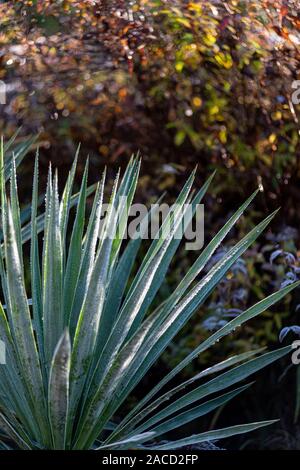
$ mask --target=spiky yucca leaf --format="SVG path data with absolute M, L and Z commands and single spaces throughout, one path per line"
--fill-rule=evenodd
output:
M 19 207 L 15 163 L 10 165 L 10 196 L 6 195 L 3 145 L 0 184 L 3 243 L 0 249 L 0 271 L 5 309 L 0 304 L 0 338 L 6 345 L 7 365 L 0 365 L 0 428 L 9 440 L 8 444 L 1 441 L 1 448 L 18 447 L 24 449 L 108 449 L 137 447 L 167 449 L 246 432 L 268 425 L 271 421 L 241 425 L 200 434 L 167 444 L 160 444 L 161 436 L 216 409 L 238 396 L 249 384 L 229 389 L 267 365 L 289 353 L 290 347 L 267 353 L 256 351 L 231 357 L 167 391 L 158 392 L 199 354 L 241 325 L 270 307 L 299 284 L 294 284 L 282 289 L 245 311 L 207 339 L 173 369 L 116 425 L 114 421 L 120 407 L 151 366 L 235 262 L 267 226 L 275 214 L 271 214 L 241 240 L 204 276 L 199 275 L 217 248 L 254 198 L 256 192 L 241 206 L 201 253 L 173 293 L 155 311 L 150 307 L 165 278 L 168 268 L 180 242 L 176 235 L 185 217 L 191 219 L 208 188 L 212 176 L 194 196 L 192 190 L 195 172 L 191 175 L 178 197 L 175 210 L 171 211 L 161 226 L 136 274 L 132 275 L 136 256 L 149 220 L 149 213 L 136 229 L 136 235 L 122 248 L 123 237 L 128 221 L 128 214 L 137 183 L 140 164 L 138 158 L 132 158 L 121 181 L 118 175 L 113 186 L 108 213 L 101 225 L 101 218 L 106 172 L 97 187 L 87 188 L 88 165 L 86 169 L 79 194 L 71 196 L 76 170 L 76 157 L 61 198 L 58 193 L 58 175 L 49 171 L 45 213 L 39 213 L 38 192 L 38 159 L 35 164 L 30 222 L 25 226 Z M 26 292 L 22 244 L 31 239 L 30 262 L 31 287 Z M 86 200 L 96 188 L 90 218 L 86 217 Z M 72 206 L 76 206 L 75 218 L 69 217 Z M 39 239 L 40 230 L 44 230 L 43 245 Z M 191 214 L 186 211 L 186 203 L 192 206 Z

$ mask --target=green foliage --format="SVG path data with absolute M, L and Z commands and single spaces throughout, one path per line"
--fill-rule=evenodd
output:
M 100 223 L 106 172 L 96 188 L 90 218 L 85 215 L 87 195 L 87 163 L 79 194 L 72 196 L 76 159 L 70 172 L 61 199 L 58 192 L 58 175 L 49 169 L 45 214 L 38 214 L 38 159 L 35 164 L 30 224 L 22 230 L 17 192 L 16 165 L 10 165 L 10 197 L 6 194 L 4 171 L 4 150 L 1 146 L 1 216 L 3 231 L 0 270 L 4 303 L 0 307 L 0 338 L 6 345 L 7 364 L 0 367 L 0 427 L 9 440 L 3 447 L 16 446 L 23 449 L 103 449 L 145 447 L 159 449 L 174 448 L 244 433 L 272 423 L 267 421 L 235 426 L 206 432 L 165 444 L 160 444 L 159 437 L 223 405 L 243 391 L 248 385 L 225 391 L 290 352 L 290 346 L 260 355 L 259 351 L 233 356 L 166 391 L 161 391 L 181 370 L 218 341 L 277 302 L 299 284 L 294 283 L 269 296 L 240 314 L 201 343 L 148 392 L 126 416 L 118 420 L 119 408 L 173 339 L 233 265 L 269 224 L 275 213 L 268 216 L 235 245 L 200 278 L 200 274 L 222 241 L 254 198 L 255 193 L 243 204 L 202 251 L 174 291 L 155 310 L 151 307 L 180 242 L 174 235 L 185 212 L 170 213 L 152 243 L 135 275 L 131 276 L 133 262 L 141 243 L 141 235 L 131 240 L 122 248 L 122 228 L 127 225 L 128 211 L 123 196 L 131 206 L 137 183 L 140 163 L 137 158 L 132 158 L 120 183 L 118 174 L 112 190 L 109 209 L 101 230 Z M 176 200 L 180 208 L 191 199 L 194 210 L 208 189 L 212 176 L 194 196 L 191 192 L 194 176 L 193 172 Z M 21 242 L 31 240 L 30 255 L 31 300 L 27 294 Z M 74 200 L 76 207 L 75 219 L 69 216 Z M 44 234 L 41 251 L 38 234 L 43 228 Z M 165 229 L 170 221 L 172 229 L 166 236 Z

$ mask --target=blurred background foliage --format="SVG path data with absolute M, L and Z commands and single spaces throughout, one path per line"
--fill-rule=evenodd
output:
M 19 2 L 0 1 L 0 79 L 6 84 L 6 105 L 0 105 L 0 131 L 7 139 L 22 125 L 19 141 L 38 132 L 41 155 L 42 177 L 50 159 L 62 171 L 68 169 L 77 146 L 81 142 L 81 168 L 88 153 L 91 161 L 91 183 L 105 163 L 112 174 L 118 166 L 124 166 L 133 152 L 140 151 L 143 159 L 138 199 L 151 201 L 166 189 L 170 201 L 176 195 L 188 172 L 197 164 L 199 185 L 216 168 L 217 173 L 205 205 L 206 242 L 250 193 L 259 185 L 262 190 L 255 202 L 221 249 L 225 250 L 245 233 L 264 214 L 281 205 L 282 209 L 271 229 L 247 254 L 243 261 L 238 262 L 207 303 L 166 352 L 162 361 L 162 367 L 171 367 L 215 328 L 280 285 L 299 277 L 299 218 L 300 182 L 298 105 L 292 102 L 292 83 L 300 77 L 300 0 L 206 0 L 105 0 L 99 1 L 43 0 Z M 299 292 L 233 335 L 206 355 L 202 355 L 193 367 L 198 370 L 227 355 L 262 346 L 278 343 L 278 334 L 282 327 L 299 323 Z M 181 250 L 157 302 L 178 283 L 195 254 Z M 18 184 L 25 198 L 30 196 L 32 162 L 30 158 L 23 165 L 23 176 Z
M 16 126 L 22 125 L 24 134 L 39 131 L 42 143 L 54 155 L 59 151 L 61 159 L 66 155 L 70 159 L 71 150 L 80 141 L 96 162 L 118 163 L 139 149 L 147 165 L 147 172 L 155 171 L 154 161 L 160 166 L 155 175 L 161 189 L 173 187 L 177 172 L 198 163 L 200 174 L 218 167 L 217 194 L 229 189 L 232 194 L 242 194 L 260 181 L 266 186 L 265 204 L 297 191 L 297 184 L 285 186 L 299 178 L 299 131 L 297 111 L 291 101 L 291 82 L 297 78 L 299 41 L 297 2 L 243 0 L 194 2 L 182 0 L 168 0 L 45 1 L 1 2 L 0 77 L 7 85 L 8 105 L 1 108 L 0 125 L 5 134 L 11 135 Z M 295 214 L 290 203 L 290 218 Z M 175 165 L 172 172 L 165 164 Z M 243 185 L 236 184 L 242 177 Z

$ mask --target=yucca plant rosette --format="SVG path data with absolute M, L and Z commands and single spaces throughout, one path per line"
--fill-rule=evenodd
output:
M 240 383 L 259 370 L 289 353 L 290 345 L 272 352 L 251 351 L 228 358 L 174 387 L 168 385 L 189 363 L 223 337 L 269 308 L 299 284 L 294 283 L 267 297 L 232 320 L 200 344 L 160 381 L 152 376 L 154 386 L 123 418 L 119 418 L 120 407 L 176 335 L 201 305 L 231 267 L 270 223 L 275 214 L 269 215 L 232 248 L 204 276 L 200 274 L 215 251 L 255 197 L 255 193 L 233 214 L 217 234 L 200 253 L 173 293 L 153 310 L 152 303 L 166 276 L 170 264 L 181 241 L 175 234 L 185 214 L 185 206 L 192 205 L 191 219 L 212 181 L 213 174 L 197 193 L 191 192 L 195 173 L 191 174 L 176 201 L 176 207 L 163 222 L 136 272 L 134 265 L 151 213 L 138 225 L 136 235 L 124 243 L 123 236 L 128 220 L 128 208 L 132 203 L 138 180 L 140 161 L 136 157 L 131 159 L 121 180 L 119 173 L 114 183 L 104 224 L 101 217 L 106 176 L 105 171 L 96 187 L 88 187 L 88 163 L 85 169 L 79 194 L 72 194 L 77 162 L 77 155 L 60 198 L 58 191 L 58 174 L 49 170 L 44 213 L 39 210 L 38 157 L 35 163 L 30 223 L 23 225 L 18 202 L 16 165 L 12 158 L 8 192 L 5 183 L 4 147 L 2 142 L 0 167 L 1 215 L 3 233 L 0 268 L 3 301 L 0 307 L 0 338 L 6 346 L 6 364 L 0 366 L 0 423 L 2 448 L 41 449 L 173 449 L 248 432 L 275 422 L 269 421 L 244 424 L 213 430 L 173 441 L 165 440 L 172 431 L 222 406 L 237 396 L 251 384 Z M 23 245 L 30 240 L 30 286 L 25 285 Z M 86 202 L 91 193 L 95 195 L 89 218 L 86 213 Z M 74 217 L 69 217 L 73 206 L 77 206 Z M 168 223 L 172 230 L 165 236 Z

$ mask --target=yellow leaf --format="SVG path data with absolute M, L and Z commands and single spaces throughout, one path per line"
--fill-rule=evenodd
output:
M 229 53 L 225 53 L 219 52 L 221 53 L 216 54 L 215 59 L 217 63 L 227 69 L 231 68 L 233 64 L 233 62 L 230 54 Z
M 217 105 L 213 105 L 209 110 L 209 114 L 212 115 L 214 115 L 218 113 L 219 111 L 219 107 Z
M 277 112 L 272 113 L 272 115 L 271 115 L 273 120 L 276 121 L 281 120 L 282 116 L 282 113 L 279 111 L 275 111 Z
M 184 67 L 184 62 L 180 61 L 178 61 L 177 63 L 176 61 L 175 67 L 176 71 L 180 73 L 180 71 L 181 73 Z
M 196 11 L 199 15 L 202 11 L 202 6 L 198 3 L 193 2 L 189 2 L 188 7 L 191 10 Z
M 227 133 L 226 128 L 222 128 L 219 133 L 219 136 L 221 143 L 225 144 L 227 141 Z
M 204 42 L 207 46 L 211 46 L 215 44 L 216 42 L 216 38 L 213 34 L 209 33 L 205 35 L 203 39 Z
M 177 18 L 176 21 L 181 24 L 188 28 L 192 28 L 191 27 L 189 20 L 188 20 L 185 18 Z
M 200 108 L 202 105 L 202 99 L 200 97 L 196 96 L 194 96 L 192 101 L 193 105 L 197 108 Z

